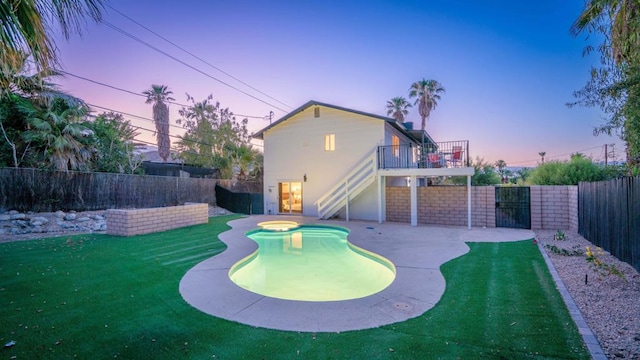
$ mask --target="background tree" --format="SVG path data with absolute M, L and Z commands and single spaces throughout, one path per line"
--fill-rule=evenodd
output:
M 200 102 L 196 102 L 191 96 L 187 95 L 187 99 L 192 105 L 188 107 L 183 107 L 179 112 L 181 117 L 177 122 L 187 130 L 178 143 L 181 158 L 187 163 L 192 165 L 217 168 L 221 170 L 223 178 L 231 179 L 238 176 L 239 172 L 249 173 L 253 167 L 249 165 L 249 158 L 257 159 L 249 143 L 249 134 L 246 126 L 248 122 L 246 118 L 238 121 L 228 108 L 222 108 L 219 102 L 214 103 L 212 95 Z
M 574 154 L 569 161 L 549 161 L 532 170 L 528 180 L 531 185 L 576 185 L 581 181 L 596 181 L 605 180 L 607 177 L 605 170 L 600 166 L 596 164 L 590 159 L 581 154 Z
M 523 185 L 528 183 L 528 179 L 532 171 L 532 169 L 531 168 L 523 167 L 516 171 L 516 183 L 521 184 Z
M 414 105 L 419 104 L 418 108 L 422 121 L 421 126 L 421 130 L 424 130 L 426 125 L 426 121 L 429 117 L 432 111 L 437 105 L 442 95 L 445 91 L 444 87 L 436 80 L 427 80 L 423 79 L 412 84 L 409 90 L 409 98 L 417 97 L 416 98 Z
M 5 143 L 0 142 L 0 163 L 9 164 L 7 160 L 2 160 L 3 154 L 11 153 L 11 163 L 14 167 L 18 167 L 29 145 L 25 147 L 20 137 L 23 131 L 27 129 L 26 115 L 19 110 L 29 103 L 42 104 L 45 98 L 64 97 L 71 99 L 68 95 L 58 90 L 53 83 L 48 82 L 48 78 L 57 74 L 51 71 L 44 70 L 32 72 L 27 69 L 27 54 L 19 53 L 12 66 L 0 66 L 0 133 L 0 137 Z M 20 151 L 21 156 L 17 156 Z
M 169 96 L 173 93 L 164 85 L 157 85 L 153 84 L 150 89 L 143 92 L 144 95 L 147 96 L 146 103 L 148 104 L 153 103 L 153 119 L 155 124 L 158 149 L 158 153 L 164 162 L 166 162 L 170 155 L 170 149 L 171 145 L 169 133 L 170 128 L 169 117 L 169 110 L 166 103 L 175 100 Z
M 58 62 L 56 47 L 52 36 L 54 24 L 60 29 L 67 40 L 72 33 L 81 34 L 82 24 L 88 20 L 101 21 L 103 8 L 104 0 L 2 0 L 0 4 L 0 66 L 14 68 L 22 53 L 27 53 L 31 54 L 39 70 L 48 70 L 53 68 Z
M 26 67 L 26 55 L 22 54 L 13 67 L 0 67 L 0 81 L 4 86 L 0 95 L 0 147 L 3 151 L 0 155 L 0 163 L 15 166 L 51 167 L 59 170 L 86 169 L 88 164 L 87 156 L 86 137 L 92 134 L 80 123 L 85 120 L 88 110 L 83 101 L 59 90 L 47 79 L 58 74 L 52 71 L 39 71 L 31 74 Z
M 495 162 L 495 166 L 498 170 L 501 180 L 502 184 L 506 182 L 506 177 L 505 168 L 507 165 L 505 161 L 503 160 L 498 160 Z
M 544 160 L 545 158 L 546 152 L 542 151 L 537 154 L 540 156 L 541 156 L 541 163 L 544 164 Z
M 638 173 L 640 162 L 640 51 L 640 3 L 636 0 L 588 0 L 582 12 L 571 27 L 574 36 L 584 32 L 600 34 L 603 41 L 598 47 L 600 54 L 600 66 L 591 68 L 591 78 L 583 88 L 574 92 L 575 102 L 567 104 L 571 107 L 576 105 L 600 108 L 605 115 L 605 122 L 594 129 L 594 135 L 605 133 L 609 135 L 616 134 L 626 143 L 627 163 L 630 171 Z M 589 54 L 594 48 L 588 45 L 585 49 L 585 54 Z
M 391 115 L 398 123 L 404 123 L 405 117 L 408 113 L 408 109 L 412 106 L 404 97 L 395 97 L 390 100 L 388 100 L 386 105 L 387 111 L 387 115 Z
M 471 182 L 472 186 L 482 186 L 499 184 L 501 181 L 499 175 L 495 172 L 495 168 L 489 163 L 484 161 L 484 159 L 477 156 L 474 160 L 471 161 L 471 166 L 475 168 L 474 174 L 471 178 Z M 458 185 L 466 185 L 466 177 L 451 177 L 451 183 Z
M 31 145 L 32 157 L 40 167 L 46 167 L 47 163 L 56 170 L 66 171 L 71 170 L 89 170 L 91 154 L 86 138 L 92 136 L 93 132 L 82 124 L 88 113 L 88 107 L 80 100 L 70 102 L 65 98 L 57 97 L 55 98 L 45 98 L 42 103 L 21 102 L 19 106 L 21 112 L 25 114 L 29 127 L 22 134 L 22 138 Z
M 230 147 L 229 152 L 231 159 L 231 164 L 233 172 L 233 178 L 237 180 L 262 180 L 262 153 L 248 144 L 243 143 L 238 146 L 234 145 Z
M 138 134 L 128 121 L 124 120 L 123 115 L 113 112 L 99 114 L 93 121 L 85 123 L 85 126 L 93 131 L 94 135 L 91 139 L 92 154 L 93 158 L 92 170 L 100 172 L 123 173 L 141 173 L 142 156 L 134 153 L 134 139 Z

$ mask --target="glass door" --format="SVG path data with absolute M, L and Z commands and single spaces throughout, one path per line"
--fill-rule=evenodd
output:
M 278 182 L 279 204 L 279 213 L 289 213 L 302 214 L 302 182 Z

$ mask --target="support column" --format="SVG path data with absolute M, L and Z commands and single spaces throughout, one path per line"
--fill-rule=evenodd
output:
M 467 213 L 468 229 L 471 230 L 471 176 L 467 174 Z
M 382 179 L 382 218 L 383 222 L 386 222 L 386 176 L 383 176 Z
M 418 219 L 417 202 L 417 179 L 415 175 L 411 175 L 410 178 L 410 194 L 411 222 L 411 226 L 417 226 Z
M 381 224 L 383 223 L 383 196 L 382 192 L 383 190 L 382 185 L 382 181 L 383 177 L 379 175 L 377 177 L 377 198 L 378 204 L 377 202 L 378 208 L 378 223 Z

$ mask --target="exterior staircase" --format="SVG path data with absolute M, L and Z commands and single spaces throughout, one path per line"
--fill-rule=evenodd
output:
M 361 193 L 376 180 L 377 172 L 377 148 L 374 148 L 371 152 L 364 157 L 353 170 L 340 180 L 319 199 L 315 203 L 318 209 L 318 218 L 323 219 L 327 219 L 332 217 L 343 209 L 346 209 L 346 220 L 349 221 L 349 203 Z

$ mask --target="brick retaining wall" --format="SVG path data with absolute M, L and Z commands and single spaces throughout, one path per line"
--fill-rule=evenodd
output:
M 107 234 L 119 236 L 131 236 L 164 231 L 177 228 L 200 224 L 207 223 L 208 219 L 208 204 L 194 203 L 188 203 L 182 206 L 163 207 L 140 209 L 109 209 L 107 212 Z
M 567 230 L 577 231 L 578 226 L 577 205 L 577 186 L 531 186 L 531 221 L 532 229 Z M 442 225 L 467 226 L 467 191 L 466 186 L 429 186 L 418 188 L 418 223 Z M 472 226 L 478 226 L 495 227 L 495 186 L 472 186 L 471 190 L 472 208 Z M 410 187 L 386 187 L 386 217 L 387 221 L 410 222 Z

